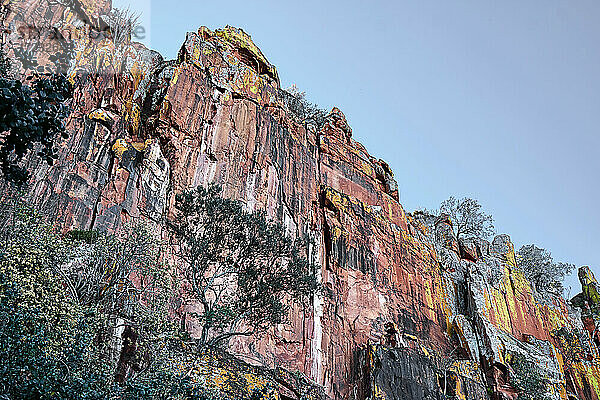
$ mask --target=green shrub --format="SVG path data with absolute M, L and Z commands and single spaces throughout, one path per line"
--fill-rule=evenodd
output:
M 511 382 L 515 388 L 519 390 L 519 395 L 518 400 L 549 400 L 552 398 L 547 395 L 547 381 L 540 375 L 538 367 L 533 362 L 528 360 L 522 354 L 518 354 L 513 357 L 511 365 L 514 373 L 512 377 Z

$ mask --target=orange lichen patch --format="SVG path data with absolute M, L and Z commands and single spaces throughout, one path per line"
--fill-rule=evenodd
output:
M 467 378 L 482 385 L 484 384 L 482 377 L 482 372 L 478 362 L 471 360 L 458 360 L 453 362 L 453 363 L 448 370 L 454 372 L 461 377 Z
M 350 201 L 349 197 L 334 189 L 326 186 L 323 189 L 324 196 L 327 202 L 328 202 L 339 211 L 344 212 Z
M 94 121 L 101 122 L 106 124 L 110 124 L 115 121 L 114 120 L 113 116 L 107 111 L 103 109 L 99 108 L 99 109 L 94 110 L 88 114 L 88 118 L 89 118 Z
M 82 35 L 75 42 L 74 60 L 70 72 L 69 79 L 73 84 L 77 76 L 89 74 L 96 74 L 101 77 L 116 76 L 119 93 L 116 104 L 122 117 L 129 123 L 134 132 L 138 132 L 141 122 L 140 107 L 144 91 L 144 82 L 148 80 L 154 64 L 154 60 L 148 50 L 137 44 L 131 43 L 122 45 L 117 47 L 110 39 L 94 40 L 87 35 Z
M 133 148 L 139 152 L 144 152 L 152 143 L 152 139 L 147 139 L 146 141 L 142 142 L 132 142 L 131 144 Z
M 117 139 L 113 145 L 112 148 L 113 153 L 117 156 L 117 158 L 121 159 L 125 151 L 127 151 L 130 147 L 129 143 L 124 139 Z
M 123 110 L 124 118 L 130 125 L 134 132 L 138 132 L 140 124 L 141 117 L 140 110 L 140 106 L 136 103 L 131 100 L 127 100 L 124 104 Z
M 578 275 L 582 286 L 582 291 L 586 299 L 591 303 L 590 306 L 600 306 L 600 294 L 598 291 L 598 283 L 593 273 L 590 268 L 586 266 L 579 269 Z

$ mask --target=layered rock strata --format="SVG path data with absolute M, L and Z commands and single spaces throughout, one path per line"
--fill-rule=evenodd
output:
M 311 309 L 292 309 L 288 323 L 276 326 L 264 337 L 235 342 L 231 350 L 255 363 L 301 371 L 335 399 L 439 399 L 449 396 L 464 399 L 516 399 L 519 392 L 514 360 L 523 357 L 533 362 L 537 374 L 546 384 L 545 399 L 600 399 L 600 363 L 596 320 L 588 316 L 581 321 L 561 298 L 541 301 L 518 268 L 512 243 L 505 234 L 488 241 L 457 241 L 449 219 L 419 213 L 407 214 L 399 202 L 397 184 L 387 163 L 372 156 L 354 137 L 344 114 L 335 107 L 321 125 L 302 120 L 290 110 L 281 89 L 276 70 L 244 31 L 230 27 L 213 31 L 204 27 L 187 35 L 176 61 L 165 61 L 159 54 L 134 43 L 116 44 L 108 37 L 83 37 L 72 41 L 76 53 L 69 72 L 76 89 L 68 124 L 69 139 L 59 141 L 59 158 L 52 168 L 33 156 L 26 161 L 32 176 L 27 196 L 60 230 L 85 229 L 116 230 L 130 219 L 145 218 L 159 226 L 172 214 L 175 194 L 185 189 L 214 182 L 221 184 L 227 196 L 243 200 L 248 210 L 264 209 L 271 218 L 282 221 L 291 235 L 309 234 L 316 238 L 320 267 L 319 278 L 329 295 L 315 298 Z M 100 22 L 110 3 L 91 4 L 75 1 L 76 11 L 66 2 L 50 21 L 58 27 L 83 23 L 77 18 Z M 589 304 L 594 297 L 592 276 L 584 272 L 584 295 L 579 299 Z M 20 16 L 8 12 L 4 22 L 18 24 Z M 39 10 L 48 5 L 40 0 Z

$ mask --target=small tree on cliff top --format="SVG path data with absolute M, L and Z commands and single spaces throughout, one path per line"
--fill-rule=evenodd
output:
M 475 237 L 485 239 L 492 235 L 494 231 L 493 220 L 492 216 L 487 214 L 482 211 L 482 207 L 477 200 L 469 198 L 463 198 L 459 200 L 451 196 L 451 197 L 443 202 L 440 207 L 440 212 L 448 214 L 451 219 L 456 237 L 460 239 L 464 237 L 469 238 Z
M 221 197 L 221 189 L 217 186 L 211 186 L 207 189 L 201 187 L 176 195 L 176 217 L 167 224 L 176 239 L 176 257 L 187 286 L 187 292 L 201 309 L 193 315 L 202 327 L 199 340 L 201 344 L 215 345 L 226 344 L 230 338 L 240 335 L 250 336 L 283 321 L 287 308 L 285 298 L 297 301 L 307 301 L 317 288 L 314 263 L 302 255 L 307 242 L 300 240 L 293 240 L 285 234 L 284 226 L 268 221 L 264 212 L 249 213 L 243 210 L 241 202 Z
M 549 293 L 557 296 L 563 293 L 563 289 L 562 282 L 565 276 L 571 272 L 575 267 L 573 264 L 554 261 L 550 252 L 533 244 L 522 246 L 517 253 L 517 258 L 518 264 L 527 278 L 534 286 L 539 293 Z
M 310 102 L 306 98 L 306 93 L 299 90 L 297 86 L 294 84 L 287 89 L 281 90 L 282 99 L 292 113 L 296 115 L 301 121 L 309 123 L 314 123 L 317 127 L 321 127 L 324 123 L 327 112 L 315 104 Z
M 113 8 L 109 14 L 105 17 L 110 28 L 111 36 L 113 42 L 115 46 L 119 47 L 130 42 L 134 31 L 138 24 L 140 15 L 132 11 L 128 8 L 125 9 Z

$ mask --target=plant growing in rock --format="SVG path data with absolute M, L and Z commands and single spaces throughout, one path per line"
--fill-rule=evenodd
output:
M 466 238 L 473 238 L 488 239 L 494 232 L 493 220 L 492 216 L 483 212 L 482 207 L 476 199 L 467 198 L 457 199 L 452 196 L 443 202 L 440 207 L 440 213 L 445 213 L 450 216 L 454 232 L 457 239 Z
M 547 393 L 547 381 L 540 374 L 534 362 L 527 360 L 522 354 L 518 354 L 513 357 L 511 365 L 513 372 L 511 379 L 511 383 L 519 392 L 517 400 L 549 400 L 554 398 Z
M 218 186 L 212 185 L 207 188 L 199 187 L 176 196 L 176 216 L 167 223 L 176 241 L 175 255 L 187 288 L 187 293 L 200 309 L 192 315 L 201 326 L 199 341 L 202 345 L 225 345 L 234 336 L 249 336 L 263 331 L 270 326 L 282 322 L 287 310 L 285 299 L 302 302 L 308 300 L 317 290 L 314 263 L 302 254 L 310 247 L 305 240 L 291 240 L 281 224 L 268 221 L 264 212 L 245 212 L 241 202 L 221 197 L 221 190 Z
M 310 102 L 306 99 L 306 93 L 299 90 L 296 85 L 292 85 L 289 89 L 281 90 L 281 95 L 284 102 L 290 111 L 298 117 L 301 121 L 314 124 L 319 128 L 324 124 L 326 115 L 327 115 L 326 111 L 318 107 L 317 105 Z
M 78 388 L 82 393 L 100 396 L 106 394 L 112 373 L 110 366 L 102 361 L 93 347 L 95 315 L 78 306 L 64 289 L 62 282 L 56 273 L 56 267 L 68 259 L 68 245 L 28 207 L 15 202 L 8 221 L 2 221 L 3 240 L 0 245 L 0 342 L 0 394 L 16 399 L 43 398 L 75 398 Z
M 576 265 L 568 263 L 554 261 L 549 251 L 538 247 L 533 244 L 521 246 L 516 255 L 518 265 L 538 293 L 548 293 L 556 296 L 560 296 L 564 289 L 562 282 L 565 276 L 572 272 Z

